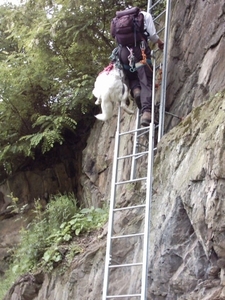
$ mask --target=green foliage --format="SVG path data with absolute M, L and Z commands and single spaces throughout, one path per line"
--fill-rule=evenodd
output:
M 21 243 L 16 250 L 14 256 L 14 270 L 20 270 L 21 273 L 24 273 L 36 267 L 38 263 L 42 260 L 43 255 L 51 245 L 51 241 L 49 240 L 49 236 L 60 227 L 61 223 L 66 221 L 70 219 L 77 211 L 77 207 L 73 196 L 71 194 L 69 197 L 60 195 L 52 199 L 47 206 L 47 209 L 43 212 L 39 201 L 35 201 L 35 209 L 34 211 L 35 217 L 32 223 L 25 229 L 21 230 Z M 21 262 L 22 253 L 26 253 L 23 257 Z
M 151 9 L 151 13 L 153 16 L 155 18 L 161 14 L 166 8 L 166 0 L 164 0 L 158 3 L 159 2 L 155 0 L 155 1 L 152 2 L 152 6 L 153 8 Z
M 59 195 L 52 197 L 44 212 L 39 200 L 35 202 L 34 218 L 27 228 L 22 229 L 21 234 L 21 239 L 20 243 L 14 251 L 12 264 L 10 269 L 12 270 L 13 274 L 9 271 L 4 282 L 0 284 L 0 295 L 5 281 L 7 288 L 9 287 L 6 283 L 14 280 L 19 274 L 23 274 L 27 272 L 34 271 L 38 268 L 43 268 L 47 271 L 51 271 L 63 261 L 69 265 L 76 254 L 80 253 L 84 250 L 79 244 L 78 235 L 86 233 L 101 228 L 108 218 L 108 210 L 105 208 L 78 208 L 73 194 L 69 195 Z M 16 199 L 14 204 L 16 206 Z
M 14 193 L 9 193 L 11 194 L 7 196 L 10 197 L 12 202 L 10 206 L 7 207 L 10 209 L 12 209 L 12 212 L 17 213 L 21 212 L 20 211 L 20 207 L 19 209 L 18 204 L 19 199 L 18 197 L 14 197 L 13 194 Z
M 0 281 L 0 299 L 4 299 L 4 295 L 5 296 L 7 291 L 9 290 L 16 278 L 15 274 L 11 271 L 8 270 L 6 273 L 6 275 L 4 279 Z
M 19 142 L 25 142 L 24 147 L 21 148 L 26 156 L 34 156 L 34 151 L 37 147 L 41 145 L 42 152 L 43 154 L 48 151 L 53 147 L 55 143 L 59 143 L 60 145 L 63 143 L 64 139 L 62 135 L 63 130 L 68 129 L 74 131 L 76 128 L 77 123 L 72 118 L 65 116 L 47 116 L 43 115 L 38 117 L 36 121 L 33 125 L 33 127 L 39 127 L 39 131 L 33 134 L 24 136 L 20 138 Z
M 1 83 L 0 90 L 0 168 L 9 174 L 14 172 L 29 156 L 35 159 L 36 151 L 45 153 L 57 145 L 65 142 L 66 130 L 70 130 L 76 134 L 77 124 L 80 120 L 93 114 L 94 103 L 92 93 L 93 85 L 96 75 L 107 63 L 113 46 L 109 33 L 110 20 L 113 16 L 111 11 L 115 3 L 98 0 L 93 1 L 87 0 L 79 4 L 79 1 L 64 1 L 62 6 L 60 1 L 29 0 L 17 7 L 9 6 L 1 6 L 0 15 L 0 79 Z

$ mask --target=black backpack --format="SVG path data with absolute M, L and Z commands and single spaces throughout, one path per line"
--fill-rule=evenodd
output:
M 117 11 L 116 13 L 116 17 L 111 21 L 111 25 L 110 30 L 112 37 L 116 39 L 117 43 L 123 46 L 136 46 L 141 40 L 145 39 L 144 30 L 144 16 L 141 12 L 140 14 L 140 10 L 137 6 L 132 8 L 121 11 Z

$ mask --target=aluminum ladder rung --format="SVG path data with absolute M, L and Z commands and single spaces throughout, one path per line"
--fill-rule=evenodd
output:
M 126 263 L 128 264 L 123 264 L 113 265 L 109 265 L 109 268 L 114 269 L 114 268 L 129 267 L 133 267 L 134 265 L 134 267 L 138 266 L 142 266 L 144 264 L 142 263 Z
M 165 114 L 167 114 L 177 118 L 181 120 L 183 119 L 183 118 L 170 112 L 165 111 Z
M 146 129 L 150 128 L 150 126 L 145 126 L 147 127 L 142 127 L 132 130 L 124 132 L 120 132 L 119 135 L 120 136 L 127 135 L 128 134 L 132 134 L 137 132 L 141 132 L 145 130 L 146 132 Z
M 134 154 L 130 154 L 123 156 L 118 157 L 117 160 L 119 160 L 129 158 L 136 156 L 140 156 L 141 155 L 142 156 L 149 153 L 147 152 L 149 151 L 142 151 L 144 152 L 139 152 Z
M 157 32 L 158 36 L 165 28 L 163 28 L 158 31 Z
M 145 127 L 145 131 L 141 133 L 138 135 L 136 136 L 139 137 L 146 135 L 148 132 L 148 130 L 147 131 Z M 148 128 L 149 130 L 149 127 L 147 127 Z
M 136 160 L 137 160 L 143 156 L 145 155 L 140 155 L 136 157 L 133 158 Z
M 113 209 L 114 212 L 119 211 L 133 209 L 140 208 L 144 208 L 147 206 L 144 204 L 141 205 L 131 206 L 126 207 L 118 208 Z
M 134 297 L 141 297 L 141 294 L 126 294 L 128 295 L 125 294 L 123 295 L 114 295 L 106 296 L 106 299 L 113 298 L 119 298 Z
M 156 70 L 161 69 L 162 69 L 162 63 L 160 63 L 157 67 L 156 65 Z M 156 104 L 156 106 L 159 106 L 159 104 Z
M 160 18 L 164 13 L 165 15 L 166 10 L 165 10 L 162 12 L 155 18 L 154 19 L 153 21 L 156 22 L 156 20 Z
M 142 147 L 143 148 L 147 148 L 147 146 L 143 144 L 138 142 L 137 145 L 138 146 Z
M 159 0 L 151 6 L 150 9 L 152 9 L 156 6 L 161 2 L 163 1 L 161 0 Z
M 142 236 L 145 234 L 143 233 L 138 233 L 134 234 L 128 234 L 124 235 L 116 236 L 111 237 L 111 239 L 121 239 L 119 238 L 123 239 L 121 238 L 137 237 Z
M 130 180 L 123 181 L 119 182 L 116 182 L 115 185 L 119 185 L 129 183 L 136 182 L 140 181 L 145 180 L 148 178 L 146 177 L 141 177 L 143 178 L 138 178 Z

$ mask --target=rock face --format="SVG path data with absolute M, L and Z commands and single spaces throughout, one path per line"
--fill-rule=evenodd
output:
M 196 1 L 192 0 L 178 1 L 180 0 L 172 1 L 171 30 L 170 34 L 168 76 L 167 101 L 167 106 L 170 111 L 182 117 L 187 115 L 193 108 L 199 105 L 207 98 L 213 95 L 218 91 L 225 86 L 224 68 L 225 60 L 224 52 L 225 48 L 224 26 L 225 22 L 225 5 L 223 2 L 214 0 L 211 1 L 205 0 Z M 167 119 L 167 128 L 176 125 L 180 120 L 171 117 Z
M 148 300 L 206 300 L 225 299 L 225 184 L 225 124 L 225 96 L 224 92 L 225 82 L 224 60 L 225 46 L 224 28 L 225 5 L 223 1 L 211 0 L 194 1 L 190 0 L 181 1 L 177 0 L 172 2 L 172 11 L 168 75 L 167 106 L 171 112 L 184 117 L 182 122 L 170 115 L 166 115 L 166 133 L 158 145 L 154 163 L 154 172 L 153 193 L 151 212 L 151 230 L 149 254 L 149 275 Z M 100 300 L 102 291 L 107 227 L 101 237 L 96 237 L 83 254 L 76 256 L 69 270 L 63 275 L 36 274 L 32 277 L 25 278 L 12 287 L 5 300 L 23 299 L 30 300 L 70 300 L 75 299 Z M 104 123 L 96 122 L 83 152 L 81 183 L 86 206 L 97 206 L 110 199 L 110 195 L 116 116 Z M 143 214 L 138 210 L 133 213 L 120 213 L 117 223 L 118 230 L 126 225 L 131 229 L 143 227 Z M 115 255 L 120 259 L 138 258 L 143 250 L 131 243 L 115 246 Z M 121 193 L 121 204 L 138 201 L 142 194 L 145 186 L 135 186 L 133 190 L 123 189 Z M 123 114 L 121 122 L 124 131 L 134 128 L 135 116 Z M 117 275 L 111 280 L 119 292 L 123 292 L 127 284 L 127 279 Z M 139 271 L 132 275 L 132 284 L 128 287 L 129 291 L 138 288 Z M 122 146 L 124 155 L 130 152 L 132 140 L 126 140 Z M 130 165 L 123 164 L 119 176 L 126 176 Z
M 160 143 L 155 161 L 154 195 L 153 200 L 152 232 L 154 244 L 154 250 L 151 254 L 151 264 L 150 268 L 151 280 L 150 291 L 151 299 L 188 299 L 223 299 L 224 291 L 224 268 L 223 264 L 225 252 L 223 239 L 224 235 L 224 200 L 225 185 L 224 174 L 225 168 L 223 160 L 224 154 L 224 126 L 223 122 L 225 115 L 224 107 L 225 96 L 218 95 L 215 98 L 196 108 L 185 120 L 163 137 Z

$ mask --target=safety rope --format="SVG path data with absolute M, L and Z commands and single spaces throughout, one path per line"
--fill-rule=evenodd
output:
M 138 62 L 140 63 L 137 64 L 141 64 L 144 65 L 144 64 L 148 66 L 148 67 L 151 71 L 152 73 L 153 71 L 147 60 L 145 52 L 146 47 L 145 46 L 145 41 L 141 41 L 140 46 L 141 51 L 142 55 L 142 60 Z M 141 65 L 139 65 L 140 68 Z

